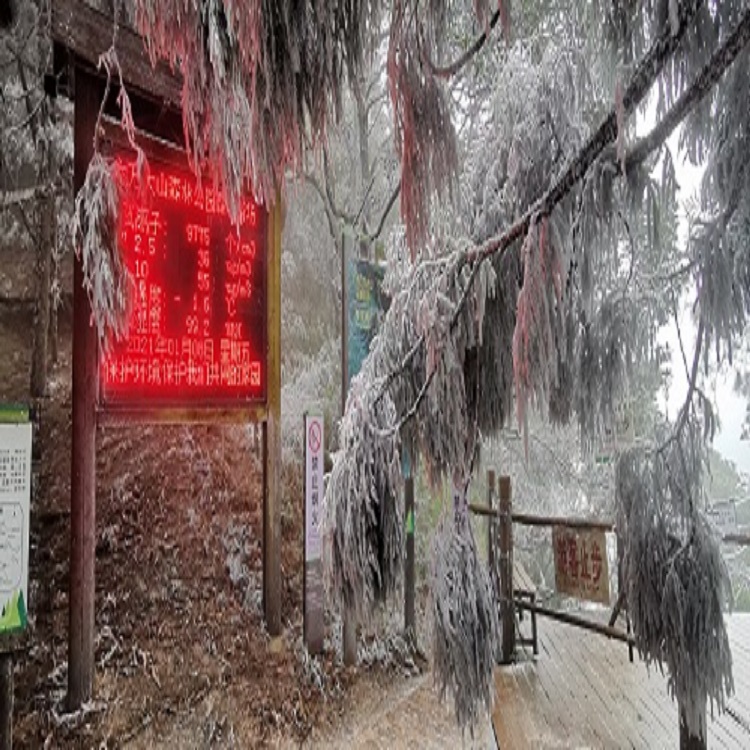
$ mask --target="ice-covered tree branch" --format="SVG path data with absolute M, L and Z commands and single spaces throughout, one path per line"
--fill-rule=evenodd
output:
M 462 262 L 471 264 L 472 272 L 464 293 L 456 306 L 450 329 L 455 325 L 482 260 L 502 253 L 528 233 L 533 218 L 537 216 L 548 216 L 552 211 L 573 189 L 600 155 L 617 138 L 617 113 L 615 107 L 550 189 L 509 228 L 500 235 L 489 239 L 479 246 L 466 251 Z M 625 90 L 622 100 L 624 110 L 629 113 L 641 102 L 677 47 L 681 37 L 701 2 L 695 2 L 684 5 L 678 31 L 675 35 L 668 29 L 653 45 L 639 65 Z M 397 371 L 389 374 L 381 385 L 377 401 L 393 381 L 406 371 L 424 344 L 422 337 L 410 349 Z M 435 374 L 431 373 L 419 395 L 419 402 L 412 405 L 396 427 L 400 430 L 415 415 Z M 663 141 L 648 137 L 637 145 L 639 158 L 646 157 L 645 143 L 655 148 Z M 692 97 L 688 106 L 681 105 L 683 118 L 700 98 Z M 723 55 L 722 72 L 730 65 L 734 57 Z M 709 63 L 707 69 L 716 67 Z M 672 121 L 668 114 L 665 118 Z
M 378 239 L 382 232 L 386 222 L 399 196 L 401 188 L 401 182 L 400 179 L 396 186 L 393 190 L 381 213 L 380 218 L 373 232 L 365 236 L 366 241 L 371 243 Z
M 328 198 L 327 194 L 323 189 L 318 180 L 314 175 L 309 172 L 304 172 L 304 179 L 312 186 L 319 197 L 323 207 L 332 239 L 336 242 L 338 234 L 336 229 L 337 219 L 341 219 L 336 214 Z
M 618 108 L 614 107 L 606 118 L 550 189 L 512 226 L 498 237 L 492 238 L 468 253 L 467 257 L 472 260 L 481 260 L 504 251 L 514 242 L 526 234 L 534 216 L 549 216 L 552 211 L 572 190 L 584 176 L 607 146 L 615 142 L 618 134 Z M 680 5 L 679 25 L 674 34 L 668 27 L 655 42 L 639 64 L 622 95 L 622 115 L 627 116 L 641 103 L 674 53 L 698 9 L 702 4 L 701 0 Z
M 483 31 L 463 54 L 451 63 L 443 65 L 435 63 L 428 58 L 426 53 L 422 54 L 426 63 L 432 74 L 438 77 L 446 79 L 451 78 L 462 70 L 484 46 L 501 17 L 501 10 L 499 9 L 494 12 L 487 25 L 487 28 Z M 508 25 L 506 20 L 503 25 Z
M 692 109 L 708 94 L 750 41 L 750 8 L 745 11 L 734 29 L 721 46 L 717 49 L 694 82 L 683 92 L 675 103 L 649 134 L 638 141 L 629 151 L 625 160 L 626 172 L 642 163 L 645 159 L 665 142 Z

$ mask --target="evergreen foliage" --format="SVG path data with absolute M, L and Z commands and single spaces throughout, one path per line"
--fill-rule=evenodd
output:
M 723 710 L 725 697 L 733 690 L 730 648 L 723 620 L 723 610 L 731 600 L 731 586 L 727 570 L 714 535 L 707 522 L 694 508 L 696 488 L 701 486 L 704 456 L 699 424 L 689 423 L 674 440 L 668 438 L 658 451 L 631 450 L 619 459 L 616 475 L 616 494 L 618 510 L 617 533 L 623 545 L 623 578 L 638 649 L 646 660 L 668 670 L 670 690 L 683 710 L 688 728 L 693 736 L 706 736 L 706 702 Z
M 486 673 L 492 671 L 499 651 L 497 611 L 494 603 L 491 584 L 486 568 L 480 563 L 470 524 L 465 500 L 459 500 L 453 508 L 453 518 L 444 518 L 435 538 L 435 558 L 432 587 L 433 591 L 432 603 L 434 628 L 434 667 L 441 696 L 453 695 L 457 722 L 460 726 L 471 728 L 476 725 L 480 710 L 491 711 L 494 687 L 486 678 Z
M 119 251 L 117 224 L 119 201 L 119 188 L 114 168 L 101 154 L 95 153 L 88 168 L 84 184 L 76 197 L 73 233 L 77 250 L 81 256 L 85 288 L 89 297 L 100 347 L 106 348 L 111 341 L 113 336 L 119 338 L 127 332 L 128 308 L 130 301 L 129 285 L 133 284 Z

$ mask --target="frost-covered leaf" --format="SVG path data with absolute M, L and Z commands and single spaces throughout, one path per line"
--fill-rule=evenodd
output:
M 112 337 L 119 338 L 127 333 L 131 278 L 120 254 L 117 228 L 121 187 L 118 182 L 114 163 L 105 159 L 101 154 L 95 153 L 88 167 L 84 183 L 76 197 L 73 232 L 76 244 L 76 250 L 82 261 L 84 287 L 89 297 L 100 346 L 106 349 L 112 341 Z
M 491 711 L 494 694 L 493 678 L 499 641 L 498 637 L 499 627 L 495 597 L 487 570 L 479 561 L 475 541 L 469 524 L 468 511 L 465 502 L 461 502 L 442 522 L 435 536 L 432 586 L 433 632 L 433 664 L 441 698 L 449 694 L 453 699 L 457 722 L 462 729 L 473 729 L 479 717 L 480 710 Z

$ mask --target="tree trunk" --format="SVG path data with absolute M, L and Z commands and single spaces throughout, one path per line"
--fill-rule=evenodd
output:
M 40 112 L 32 116 L 31 99 L 25 77 L 23 64 L 18 56 L 17 61 L 24 91 L 27 111 L 31 115 L 30 126 L 38 157 L 37 179 L 44 192 L 37 200 L 36 274 L 36 298 L 34 324 L 34 338 L 30 390 L 34 398 L 45 396 L 47 389 L 48 351 L 50 312 L 51 267 L 56 224 L 54 191 L 50 183 L 53 171 L 52 160 L 52 149 L 44 129 L 51 121 L 52 117 L 48 99 L 43 100 Z M 46 73 L 45 62 L 48 42 L 40 34 L 38 41 L 40 65 L 38 71 L 37 86 Z
M 50 295 L 52 258 L 54 238 L 54 193 L 48 188 L 39 205 L 39 245 L 37 249 L 36 280 L 36 299 L 34 325 L 34 342 L 32 358 L 31 383 L 31 392 L 33 397 L 38 398 L 44 396 L 47 388 L 48 348 L 50 321 Z
M 58 252 L 57 220 L 56 215 L 52 222 L 53 230 L 53 239 L 51 247 L 51 283 L 49 296 L 50 312 L 50 321 L 48 334 L 48 338 L 50 350 L 50 360 L 53 365 L 57 364 L 59 357 L 59 343 L 58 339 L 59 325 L 59 308 L 61 304 L 60 279 L 60 266 Z M 56 205 L 53 197 L 53 206 Z M 53 288 L 58 291 L 53 293 Z
M 362 224 L 366 232 L 369 231 L 369 199 L 368 192 L 370 188 L 371 172 L 369 149 L 369 120 L 367 106 L 364 93 L 365 83 L 364 78 L 358 79 L 354 88 L 354 92 L 357 109 L 360 172 L 362 199 Z M 359 244 L 359 259 L 374 260 L 368 240 L 362 239 Z
M 48 336 L 50 351 L 50 360 L 53 365 L 56 365 L 59 359 L 58 332 L 59 327 L 58 306 L 55 304 L 51 304 L 50 321 L 50 326 Z M 53 273 L 53 278 L 57 279 L 57 272 L 56 269 Z
M 679 744 L 680 750 L 707 750 L 707 745 L 706 738 L 690 734 L 683 709 L 679 706 Z

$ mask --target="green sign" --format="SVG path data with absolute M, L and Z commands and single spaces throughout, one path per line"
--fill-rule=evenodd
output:
M 360 371 L 363 361 L 369 352 L 372 341 L 377 333 L 384 315 L 389 305 L 389 300 L 382 290 L 384 268 L 380 265 L 357 259 L 349 259 L 347 263 L 346 303 L 347 307 L 347 389 L 353 377 Z
M 410 509 L 407 515 L 406 520 L 406 533 L 409 535 L 414 535 L 415 531 L 415 524 L 414 513 L 413 509 Z

